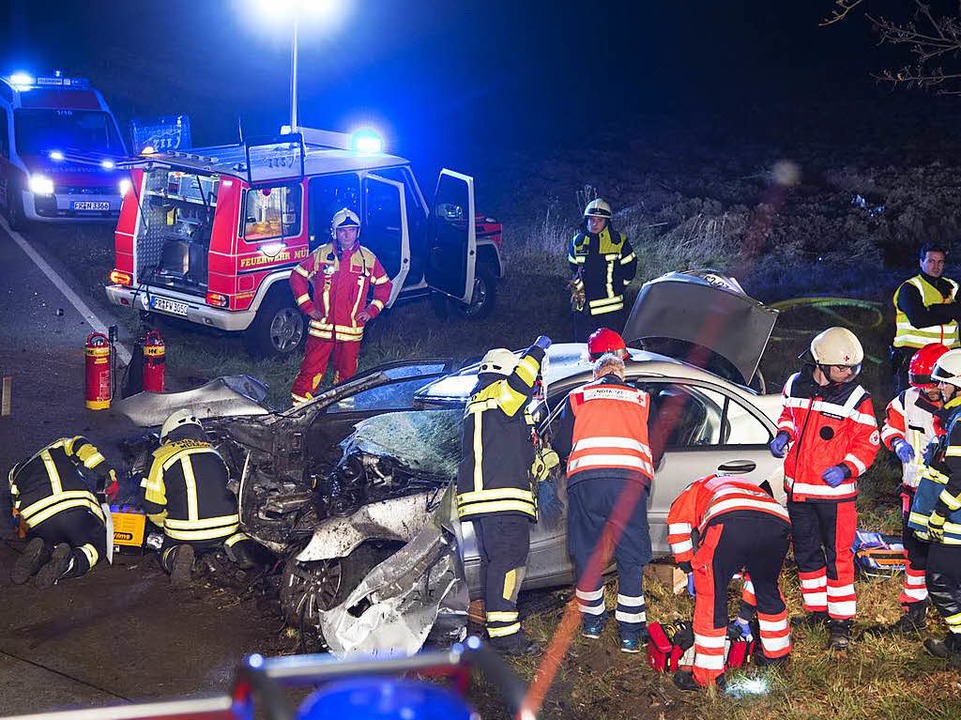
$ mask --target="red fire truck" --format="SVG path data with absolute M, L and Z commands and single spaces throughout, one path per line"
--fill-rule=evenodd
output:
M 116 260 L 105 289 L 111 302 L 147 313 L 163 315 L 230 332 L 243 332 L 248 350 L 259 356 L 284 355 L 295 351 L 305 336 L 305 322 L 292 297 L 288 282 L 289 273 L 310 251 L 329 240 L 331 215 L 343 207 L 356 211 L 362 220 L 361 242 L 376 254 L 394 281 L 391 303 L 399 298 L 435 292 L 447 297 L 464 315 L 479 317 L 492 308 L 497 281 L 504 275 L 500 223 L 475 212 L 473 178 L 448 170 L 441 171 L 432 201 L 429 205 L 406 159 L 381 152 L 369 136 L 300 128 L 296 132 L 242 144 L 146 155 L 131 164 L 132 191 L 125 196 L 116 231 Z
M 114 158 L 122 157 L 126 151 L 115 119 L 101 94 L 84 79 L 65 77 L 58 73 L 48 77 L 32 77 L 22 72 L 0 78 L 0 207 L 11 226 L 18 230 L 27 221 L 73 221 L 92 220 L 109 221 L 118 217 L 123 192 L 129 184 L 126 174 L 115 167 Z M 81 154 L 96 161 L 80 163 L 70 160 L 71 156 Z

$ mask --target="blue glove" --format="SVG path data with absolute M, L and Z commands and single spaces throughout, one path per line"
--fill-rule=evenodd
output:
M 780 431 L 771 442 L 769 446 L 771 452 L 774 457 L 781 458 L 785 457 L 789 440 L 789 436 L 785 431 Z
M 846 466 L 840 465 L 834 465 L 823 472 L 822 478 L 827 484 L 834 488 L 838 487 L 842 482 L 850 476 L 850 471 Z
M 694 576 L 693 572 L 687 574 L 687 590 L 690 597 L 695 597 L 696 595 Z
M 739 617 L 738 616 L 732 624 L 732 626 L 738 633 L 740 638 L 749 641 L 753 639 L 753 635 L 750 622 Z
M 914 450 L 908 442 L 900 438 L 898 438 L 893 441 L 892 447 L 899 460 L 903 463 L 909 463 L 914 459 L 915 455 Z
M 546 351 L 550 347 L 552 343 L 551 339 L 545 335 L 541 335 L 535 340 L 534 345 L 535 345 Z

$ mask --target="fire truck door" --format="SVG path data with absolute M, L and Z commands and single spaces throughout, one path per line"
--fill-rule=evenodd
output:
M 465 304 L 469 303 L 473 294 L 476 257 L 475 203 L 473 178 L 444 168 L 440 174 L 430 213 L 428 235 L 428 252 L 426 278 L 429 286 Z
M 388 306 L 392 304 L 403 286 L 410 267 L 410 248 L 404 184 L 374 175 L 369 175 L 363 180 L 364 214 L 360 240 L 363 245 L 373 251 L 391 278 L 393 284 Z

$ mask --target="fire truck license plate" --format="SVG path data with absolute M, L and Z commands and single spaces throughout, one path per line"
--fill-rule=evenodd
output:
M 71 203 L 71 210 L 105 211 L 110 209 L 110 205 L 109 201 L 75 201 Z
M 160 297 L 152 297 L 150 303 L 152 309 L 159 311 L 186 317 L 188 313 L 188 305 L 184 303 L 174 301 Z

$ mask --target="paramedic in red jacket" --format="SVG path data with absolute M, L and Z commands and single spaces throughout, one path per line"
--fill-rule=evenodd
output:
M 725 645 L 729 623 L 727 590 L 733 576 L 743 570 L 749 574 L 757 607 L 762 653 L 754 658 L 760 664 L 781 664 L 791 651 L 791 638 L 786 606 L 778 586 L 778 579 L 789 544 L 790 521 L 786 509 L 760 487 L 748 481 L 712 475 L 692 482 L 674 501 L 667 517 L 669 540 L 677 565 L 694 576 L 695 604 L 693 625 L 695 649 L 693 674 L 681 671 L 675 677 L 675 683 L 683 689 L 711 686 L 723 674 L 725 663 Z
M 556 429 L 552 444 L 560 455 L 567 455 L 568 519 L 568 546 L 575 565 L 577 602 L 582 615 L 582 636 L 593 639 L 599 638 L 607 621 L 607 611 L 604 603 L 602 573 L 609 561 L 612 548 L 618 570 L 618 591 L 615 618 L 618 622 L 623 653 L 638 653 L 647 635 L 645 599 L 642 590 L 643 569 L 653 556 L 647 514 L 647 498 L 656 463 L 650 444 L 648 427 L 650 399 L 648 394 L 626 383 L 624 360 L 612 354 L 606 354 L 595 362 L 592 381 L 570 393 Z
M 931 343 L 916 351 L 910 360 L 908 376 L 910 387 L 891 400 L 886 409 L 886 418 L 881 430 L 881 440 L 886 447 L 897 455 L 903 466 L 901 491 L 902 509 L 902 539 L 906 554 L 906 566 L 899 601 L 904 611 L 902 617 L 891 625 L 872 628 L 873 631 L 884 630 L 892 632 L 915 632 L 923 629 L 929 600 L 925 579 L 929 543 L 918 538 L 908 526 L 910 509 L 924 463 L 923 454 L 928 445 L 944 432 L 937 416 L 943 404 L 938 384 L 932 378 L 935 362 L 949 350 L 941 343 Z
M 856 529 L 857 478 L 867 471 L 879 448 L 879 432 L 869 392 L 855 382 L 864 354 L 858 338 L 846 328 L 832 327 L 812 339 L 806 364 L 786 382 L 783 391 L 784 406 L 778 422 L 778 433 L 769 446 L 774 457 L 784 457 L 784 488 L 793 529 L 795 553 L 804 607 L 808 614 L 798 622 L 808 626 L 826 624 L 830 632 L 829 649 L 847 650 L 856 607 L 852 546 Z
M 345 207 L 334 215 L 331 224 L 332 242 L 322 245 L 301 262 L 290 275 L 290 285 L 298 306 L 310 319 L 304 359 L 291 391 L 294 404 L 302 403 L 312 398 L 320 384 L 330 359 L 335 371 L 334 384 L 349 379 L 356 371 L 361 342 L 366 324 L 382 312 L 391 294 L 392 283 L 374 253 L 359 244 L 360 224 L 358 216 Z M 372 289 L 373 298 L 368 304 L 368 294 Z

